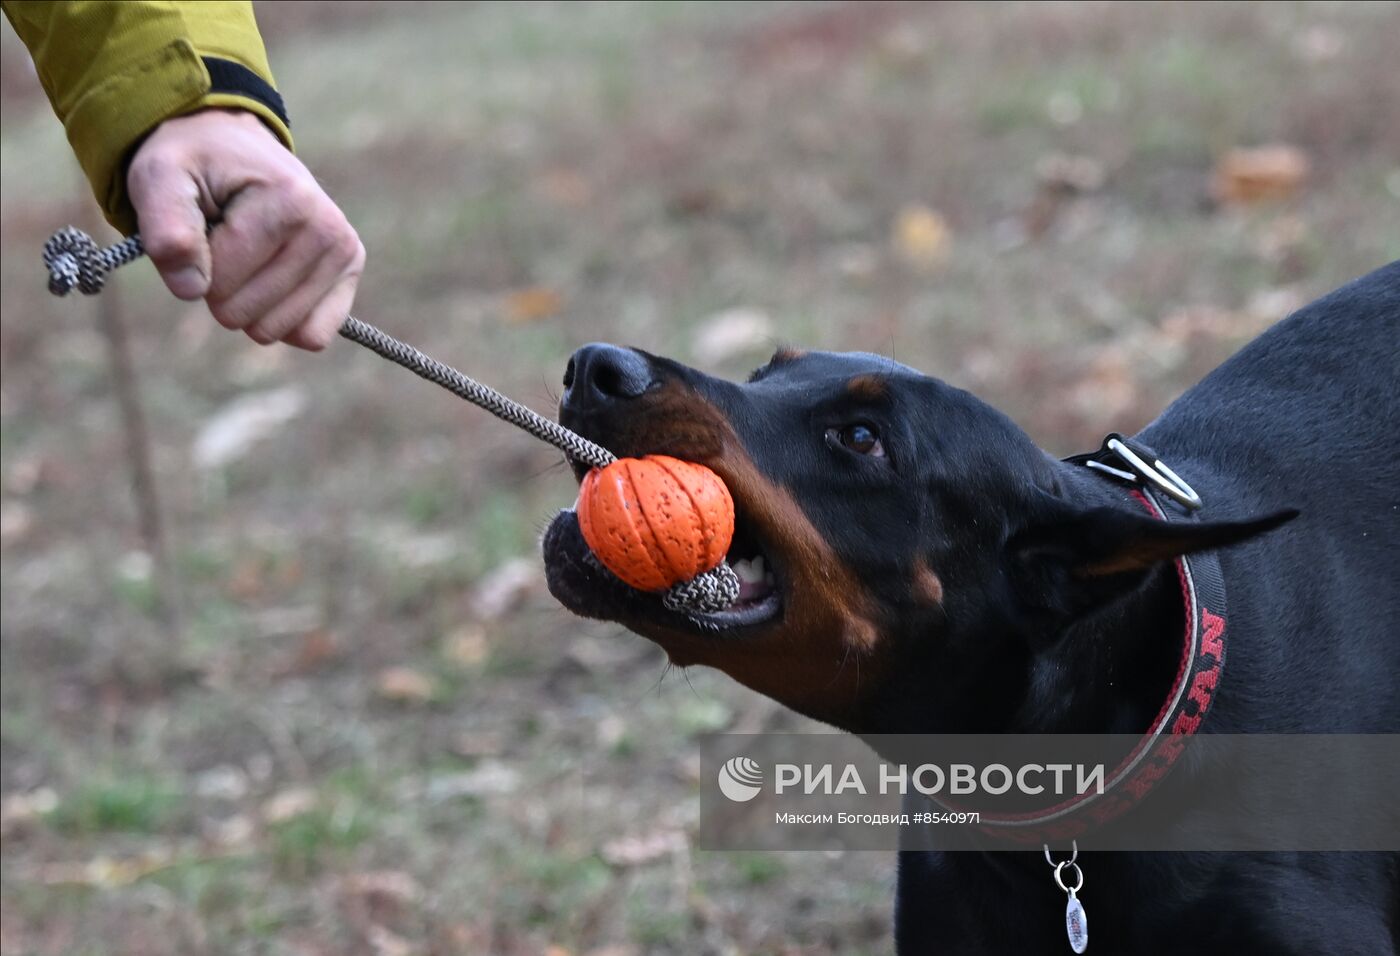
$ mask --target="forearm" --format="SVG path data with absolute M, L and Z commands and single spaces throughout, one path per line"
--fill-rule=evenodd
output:
M 43 0 L 3 0 L 5 12 L 34 59 L 38 76 L 109 221 L 126 234 L 136 230 L 136 220 L 126 189 L 125 165 L 137 144 L 164 120 L 212 106 L 237 107 L 254 112 L 290 149 L 291 137 L 249 2 L 154 2 L 150 0 L 47 2 Z

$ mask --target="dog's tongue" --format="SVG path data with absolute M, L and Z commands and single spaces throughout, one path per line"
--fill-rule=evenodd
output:
M 739 594 L 736 600 L 739 602 L 746 602 L 755 600 L 765 596 L 771 589 L 769 585 L 763 582 L 754 583 L 741 581 Z

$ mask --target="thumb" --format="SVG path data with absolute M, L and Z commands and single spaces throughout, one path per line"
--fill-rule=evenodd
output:
M 168 288 L 178 298 L 192 300 L 204 297 L 210 286 L 211 258 L 205 217 L 201 209 L 198 186 L 187 171 L 177 166 L 162 164 L 162 168 L 137 174 L 135 168 L 129 179 L 128 192 L 137 216 L 144 247 Z

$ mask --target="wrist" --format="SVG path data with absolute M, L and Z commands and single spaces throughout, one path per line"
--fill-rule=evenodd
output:
M 237 106 L 225 105 L 208 105 L 163 121 L 157 129 L 170 126 L 176 129 L 188 128 L 211 132 L 220 130 L 259 131 L 273 138 L 280 145 L 284 145 L 277 133 L 257 112 Z

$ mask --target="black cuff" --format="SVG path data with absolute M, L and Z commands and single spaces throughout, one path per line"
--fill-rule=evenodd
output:
M 211 93 L 236 94 L 258 101 L 271 110 L 285 125 L 290 126 L 282 98 L 278 92 L 258 74 L 237 62 L 205 55 L 202 59 L 211 79 Z

